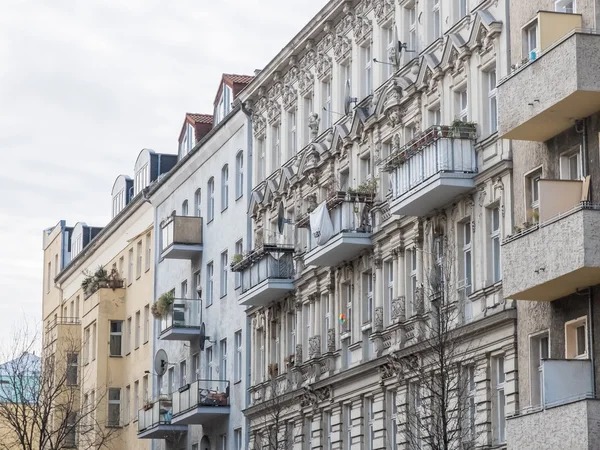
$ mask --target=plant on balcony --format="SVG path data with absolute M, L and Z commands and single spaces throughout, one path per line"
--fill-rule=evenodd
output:
M 243 254 L 234 254 L 232 258 L 231 267 L 233 267 L 242 261 L 244 257 Z
M 108 274 L 104 266 L 99 266 L 94 273 L 85 270 L 83 273 L 85 277 L 81 284 L 81 286 L 84 291 L 86 297 L 88 297 L 97 291 L 102 288 L 108 288 L 115 289 L 123 287 L 123 280 L 115 267 Z
M 279 374 L 278 373 L 278 364 L 276 363 L 271 363 L 273 364 L 269 364 L 268 369 L 269 376 L 272 378 L 276 378 Z
M 156 302 L 152 304 L 151 311 L 153 315 L 156 319 L 161 319 L 165 317 L 169 312 L 172 305 L 174 301 L 174 295 L 172 290 L 161 295 Z
M 453 137 L 457 138 L 468 139 L 472 139 L 476 137 L 476 122 L 468 121 L 463 121 L 459 119 L 455 119 L 452 123 L 450 127 Z
M 148 401 L 144 404 L 143 409 L 145 411 L 147 411 L 153 408 L 154 402 L 150 401 Z

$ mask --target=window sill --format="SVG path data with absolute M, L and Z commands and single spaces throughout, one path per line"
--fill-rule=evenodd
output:
M 234 385 L 240 384 L 241 382 L 241 378 L 240 380 L 234 381 Z
M 238 196 L 237 196 L 235 200 L 236 202 L 243 198 L 243 193 L 241 194 Z
M 147 340 L 142 344 L 144 345 L 148 344 L 149 340 Z
M 241 288 L 241 284 L 240 286 L 237 286 L 233 289 L 236 290 L 237 290 Z
M 214 218 L 211 219 L 207 221 L 207 225 L 213 223 L 214 222 Z
M 109 355 L 109 358 L 123 358 L 123 356 L 121 355 Z
M 227 293 L 223 294 L 220 296 L 220 299 L 222 299 L 226 297 L 227 295 Z
M 226 207 L 222 209 L 221 208 L 221 213 L 223 213 L 228 210 L 228 206 Z
M 150 267 L 149 267 L 145 269 L 145 273 L 149 272 L 150 271 Z
M 136 276 L 136 281 L 140 279 L 141 278 L 141 274 Z
M 210 308 L 208 307 L 212 306 L 213 303 L 211 302 L 212 303 L 207 303 L 206 308 Z
M 127 352 L 125 356 L 127 357 L 131 355 L 131 351 Z
M 134 350 L 138 350 L 140 348 L 139 344 L 138 346 L 136 346 Z

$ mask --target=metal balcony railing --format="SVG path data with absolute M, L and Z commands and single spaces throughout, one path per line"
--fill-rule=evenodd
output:
M 232 266 L 232 270 L 236 272 L 240 272 L 242 293 L 246 292 L 268 279 L 292 279 L 294 275 L 294 263 L 293 259 L 294 245 L 276 244 L 264 244 L 261 248 L 251 252 L 244 257 L 238 264 Z
M 148 403 L 145 407 L 138 411 L 138 433 L 161 425 L 166 425 L 171 424 L 171 420 L 173 415 L 173 402 L 171 394 L 161 394 L 159 398 Z
M 178 415 L 199 407 L 225 407 L 229 406 L 230 390 L 230 382 L 226 380 L 212 380 L 200 379 L 187 386 L 180 388 L 178 392 L 173 393 L 173 415 Z
M 199 299 L 174 299 L 166 316 L 161 319 L 161 334 L 174 328 L 199 328 L 201 324 L 201 318 L 200 314 L 201 302 Z

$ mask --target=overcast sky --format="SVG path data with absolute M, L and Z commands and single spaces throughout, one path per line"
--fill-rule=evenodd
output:
M 151 148 L 160 152 L 176 152 L 178 136 L 185 112 L 210 113 L 222 72 L 249 74 L 262 67 L 326 4 L 326 0 L 180 0 L 173 2 L 153 0 L 55 0 L 51 1 L 11 0 L 3 2 L 0 18 L 0 342 L 7 339 L 11 327 L 25 317 L 38 322 L 41 318 L 42 269 L 42 231 L 64 218 L 71 225 L 82 220 L 89 225 L 104 226 L 110 218 L 110 192 L 116 176 L 123 173 L 131 176 L 135 159 L 142 148 Z

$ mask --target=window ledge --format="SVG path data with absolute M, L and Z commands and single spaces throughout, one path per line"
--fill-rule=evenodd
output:
M 236 202 L 243 198 L 243 194 L 239 194 L 241 195 L 237 196 L 235 200 Z
M 123 358 L 123 355 L 109 355 L 110 358 Z

